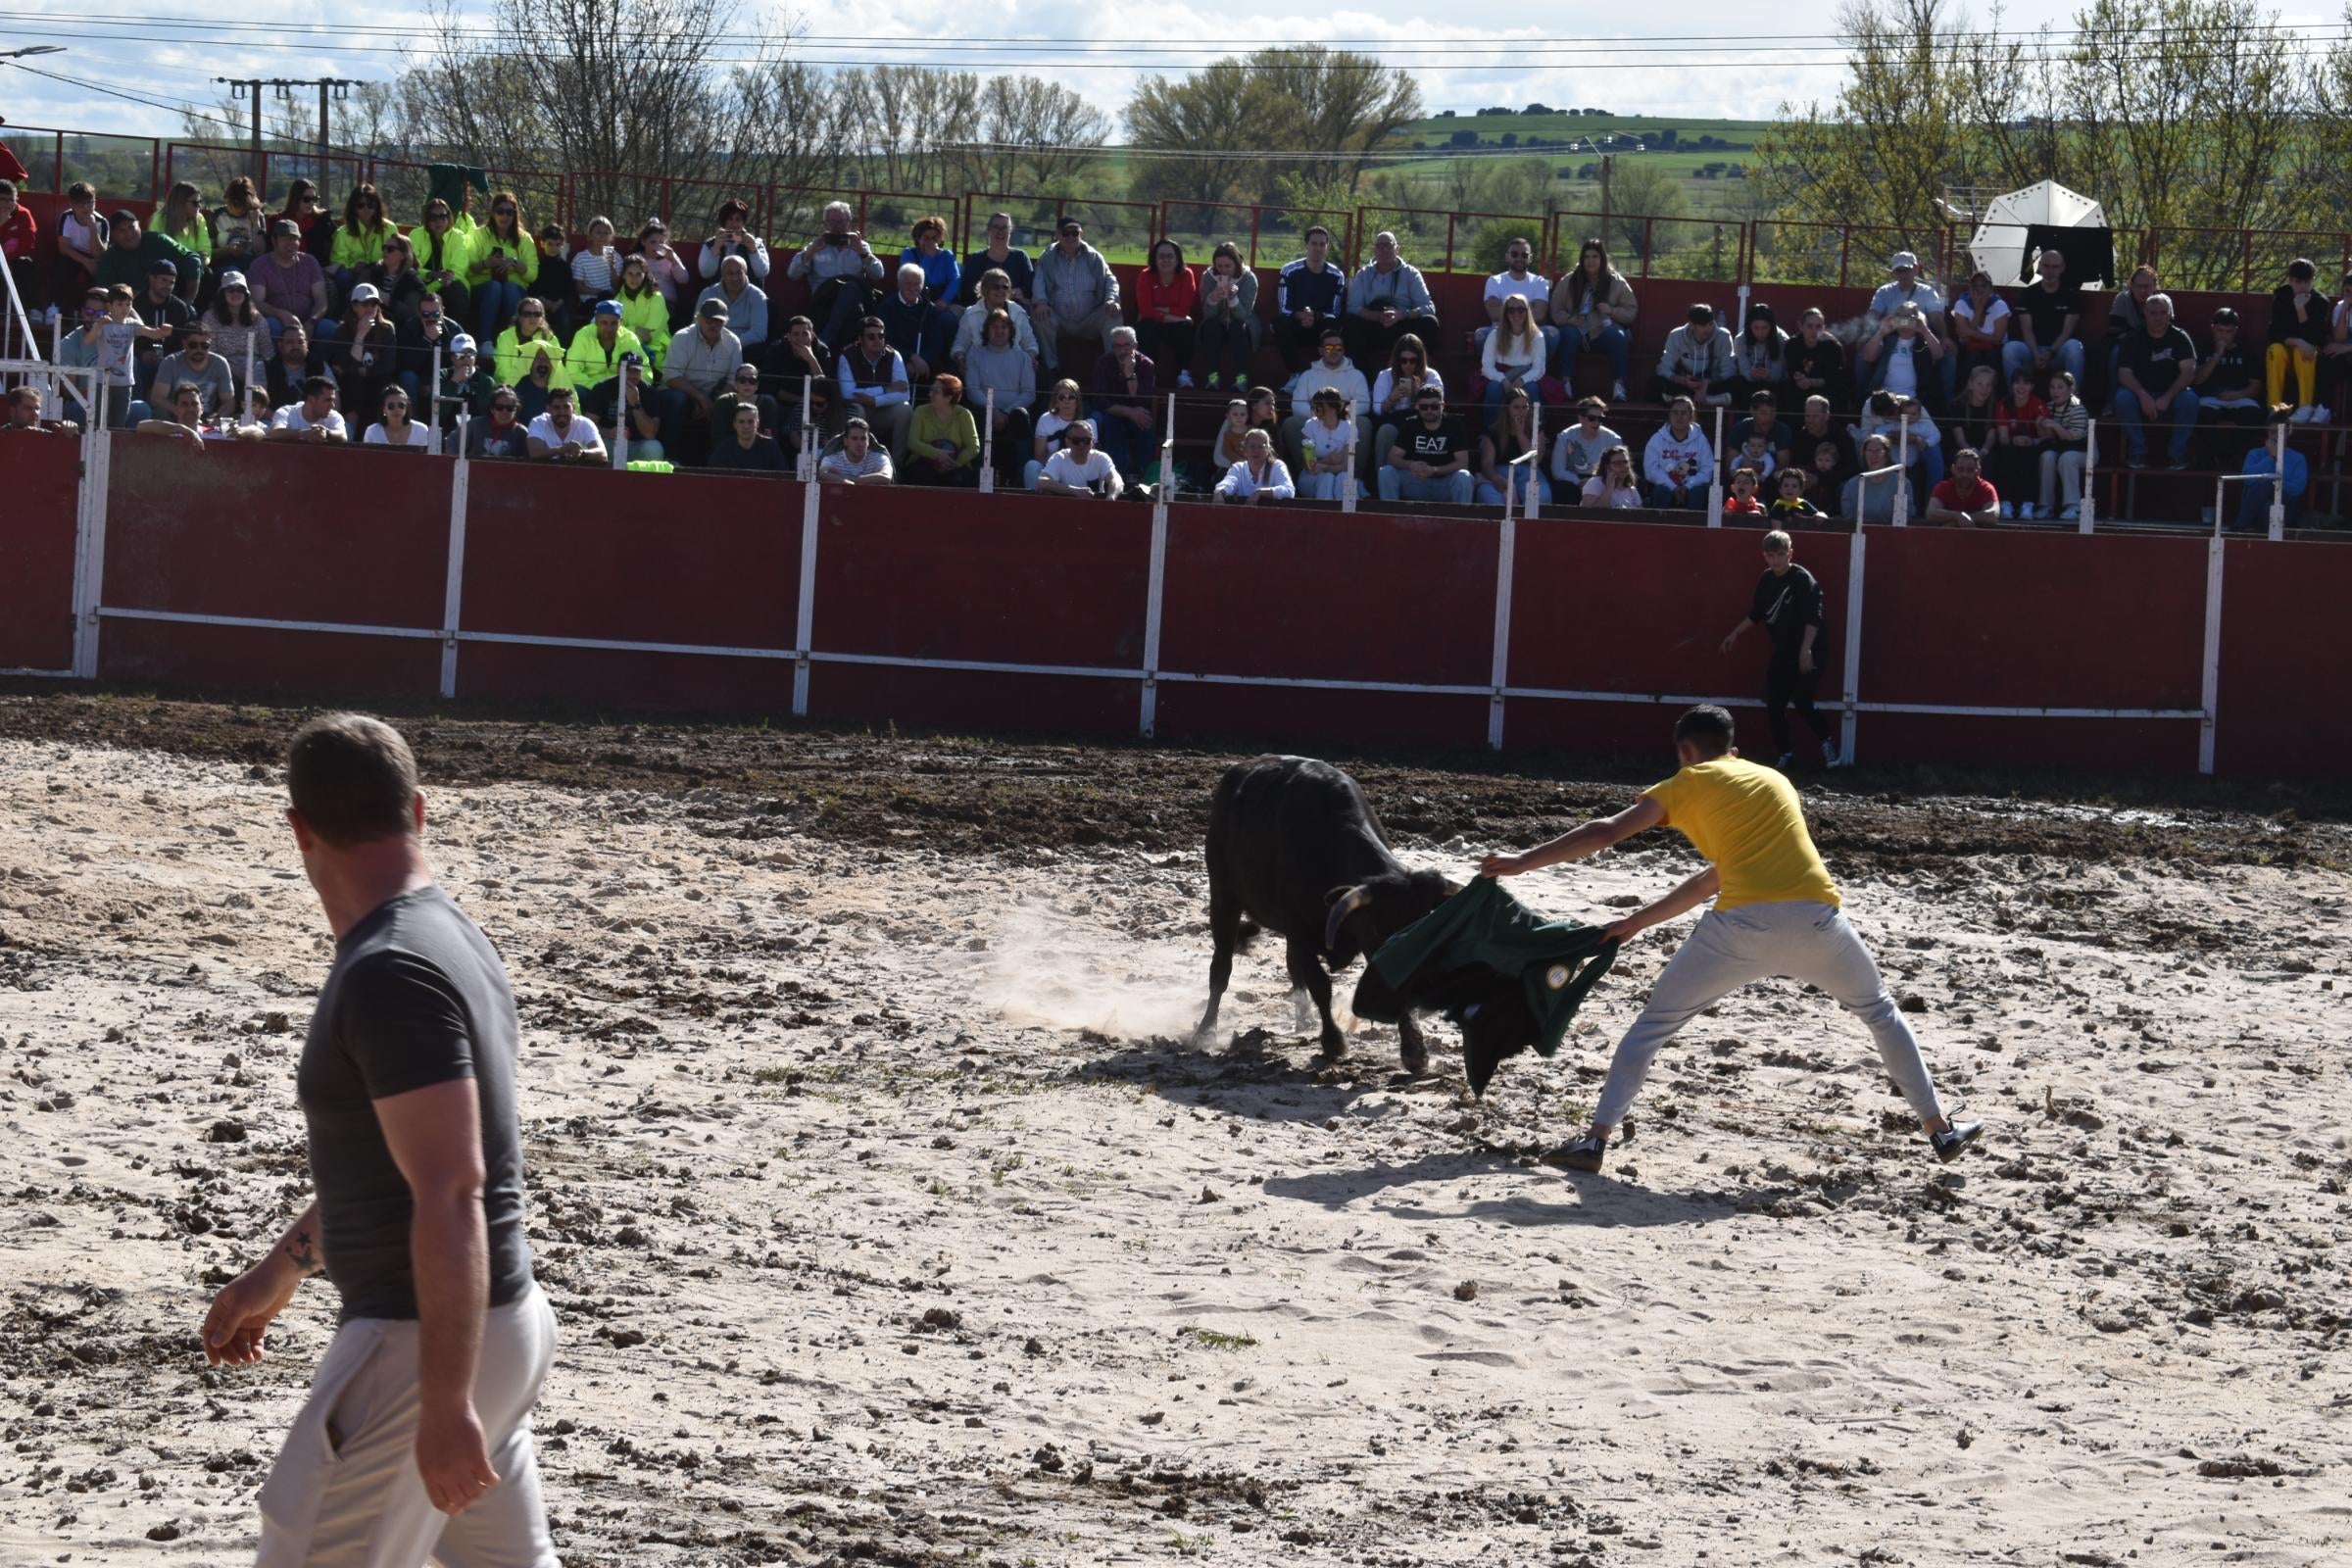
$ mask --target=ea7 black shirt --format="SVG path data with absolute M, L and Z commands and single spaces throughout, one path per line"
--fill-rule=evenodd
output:
M 1786 574 L 1777 575 L 1767 567 L 1758 580 L 1748 618 L 1766 625 L 1776 658 L 1793 661 L 1802 650 L 1806 626 L 1819 628 L 1812 649 L 1817 667 L 1821 666 L 1827 652 L 1828 640 L 1822 613 L 1821 590 L 1818 581 L 1803 565 L 1791 564 Z
M 373 1102 L 457 1079 L 473 1078 L 479 1102 L 491 1306 L 512 1302 L 531 1281 L 531 1260 L 522 1226 L 524 1202 L 514 1084 L 519 1025 L 503 962 L 484 935 L 439 888 L 427 887 L 390 899 L 343 936 L 315 1011 L 298 1071 L 298 1097 L 307 1122 L 313 1178 L 319 1208 L 325 1272 L 342 1297 L 341 1318 L 415 1319 L 417 1315 L 411 1253 L 412 1195 L 386 1145 Z
M 1467 452 L 1467 444 L 1460 421 L 1447 416 L 1433 432 L 1418 418 L 1399 428 L 1398 441 L 1409 459 L 1441 466 L 1449 463 L 1456 452 Z

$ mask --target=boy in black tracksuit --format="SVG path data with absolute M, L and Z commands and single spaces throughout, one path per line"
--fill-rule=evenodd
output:
M 1825 766 L 1838 767 L 1842 761 L 1827 721 L 1815 706 L 1815 694 L 1828 653 L 1820 585 L 1812 573 L 1792 563 L 1792 540 L 1787 532 L 1775 529 L 1762 541 L 1766 569 L 1758 580 L 1749 611 L 1723 639 L 1722 651 L 1729 654 L 1751 623 L 1767 626 L 1773 652 L 1767 677 L 1766 707 L 1781 772 L 1789 772 L 1794 756 L 1787 710 L 1792 702 L 1821 746 Z

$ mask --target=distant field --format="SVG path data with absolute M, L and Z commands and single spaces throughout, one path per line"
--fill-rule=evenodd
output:
M 1749 144 L 1769 126 L 1769 122 L 1685 119 L 1677 117 L 1632 116 L 1572 116 L 1563 113 L 1538 116 L 1491 116 L 1482 118 L 1467 114 L 1418 121 L 1395 133 L 1395 140 L 1408 147 L 1415 139 L 1438 145 L 1459 130 L 1478 130 L 1482 144 L 1498 143 L 1501 135 L 1511 133 L 1523 141 L 1530 136 L 1557 139 L 1586 138 L 1607 134 L 1636 135 L 1649 141 L 1668 126 L 1677 130 L 1679 141 L 1693 141 L 1710 134 L 1732 144 Z

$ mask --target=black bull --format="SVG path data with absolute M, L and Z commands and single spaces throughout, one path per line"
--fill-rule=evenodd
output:
M 1332 1016 L 1330 974 L 1378 950 L 1391 936 L 1434 909 L 1459 889 L 1436 872 L 1407 870 L 1391 853 L 1376 813 L 1357 783 L 1344 771 L 1311 758 L 1266 756 L 1231 767 L 1213 793 L 1206 844 L 1213 952 L 1208 1004 L 1196 1036 L 1211 1039 L 1236 953 L 1263 928 L 1283 935 L 1290 979 L 1312 997 L 1321 1019 L 1320 1045 L 1327 1059 L 1344 1055 L 1347 1039 Z M 1427 1070 L 1426 1045 L 1410 1014 L 1399 1007 L 1397 1019 L 1401 1064 L 1415 1075 Z

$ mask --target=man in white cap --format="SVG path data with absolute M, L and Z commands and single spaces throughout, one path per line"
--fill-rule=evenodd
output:
M 1868 312 L 1870 329 L 1874 330 L 1879 322 L 1906 304 L 1916 304 L 1937 329 L 1942 327 L 1941 316 L 1946 307 L 1935 286 L 1919 279 L 1919 262 L 1915 253 L 1905 250 L 1894 253 L 1890 259 L 1891 280 L 1874 292 Z

